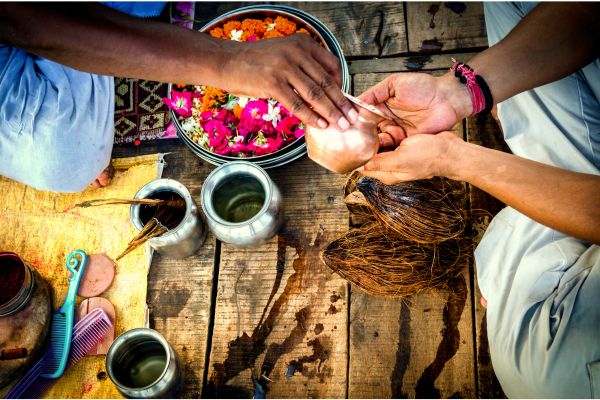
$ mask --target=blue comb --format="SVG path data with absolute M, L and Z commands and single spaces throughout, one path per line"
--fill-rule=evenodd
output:
M 109 317 L 101 308 L 96 308 L 74 325 L 70 352 L 68 362 L 68 366 L 74 365 L 94 347 L 98 342 L 109 330 L 113 325 Z M 32 398 L 41 398 L 43 393 L 54 384 L 57 380 L 41 378 L 40 375 L 44 370 L 45 363 L 47 362 L 48 353 L 45 354 L 18 382 L 5 396 L 6 399 Z
M 71 274 L 69 278 L 69 285 L 67 294 L 63 304 L 54 314 L 52 318 L 49 344 L 45 356 L 44 371 L 39 375 L 44 378 L 57 379 L 62 375 L 66 367 L 70 349 L 73 325 L 74 313 L 74 306 L 77 292 L 87 261 L 87 254 L 81 250 L 74 250 L 67 258 L 66 265 Z

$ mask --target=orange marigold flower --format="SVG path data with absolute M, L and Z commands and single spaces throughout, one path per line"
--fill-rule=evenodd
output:
M 276 25 L 275 29 L 281 33 L 286 36 L 294 34 L 296 31 L 296 24 L 293 22 L 283 17 L 279 16 L 274 21 Z
M 270 24 L 274 22 L 272 18 L 270 17 L 268 17 L 263 20 L 263 22 L 266 24 L 264 25 L 269 24 Z
M 263 37 L 263 39 L 274 38 L 286 36 L 284 34 L 275 29 L 268 31 L 266 31 Z
M 178 88 L 184 88 L 188 85 L 184 84 L 177 83 L 176 86 Z
M 226 39 L 227 37 L 225 34 L 224 30 L 222 28 L 216 27 L 218 28 L 215 28 L 210 31 L 210 34 L 212 37 Z
M 234 20 L 227 22 L 223 27 L 223 29 L 225 33 L 226 38 L 229 38 L 232 30 L 241 30 L 242 26 L 242 22 L 235 20 Z
M 245 36 L 247 37 L 252 35 L 256 35 L 257 39 L 261 38 L 265 32 L 266 28 L 264 23 L 260 20 L 256 19 L 246 19 L 242 21 L 243 38 Z
M 236 104 L 232 110 L 235 117 L 239 119 L 243 110 L 243 108 Z
M 202 104 L 201 111 L 211 111 L 217 106 L 221 104 L 226 100 L 227 96 L 226 92 L 220 89 L 208 86 L 204 87 L 204 95 Z

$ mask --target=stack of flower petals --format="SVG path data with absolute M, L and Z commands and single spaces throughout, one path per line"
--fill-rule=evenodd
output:
M 466 193 L 462 184 L 442 178 L 423 180 L 387 186 L 376 180 L 366 177 L 360 179 L 355 172 L 346 184 L 347 204 L 351 212 L 359 210 L 364 224 L 357 228 L 353 228 L 345 234 L 331 243 L 322 253 L 322 259 L 334 272 L 370 294 L 388 297 L 407 297 L 426 290 L 447 288 L 450 281 L 462 272 L 470 255 L 470 241 L 463 235 L 467 220 L 465 208 Z
M 210 153 L 222 156 L 247 158 L 267 155 L 284 148 L 304 135 L 304 123 L 274 98 L 251 98 L 235 95 L 214 87 L 179 84 L 174 86 L 182 90 L 171 89 L 170 98 L 163 98 L 163 102 L 177 115 L 177 122 L 185 134 L 191 141 Z M 242 42 L 251 42 L 302 33 L 311 36 L 309 32 L 286 18 L 279 16 L 275 18 L 231 20 L 209 32 L 212 37 Z

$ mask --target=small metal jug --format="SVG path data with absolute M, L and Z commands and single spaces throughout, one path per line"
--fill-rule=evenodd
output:
M 181 391 L 183 379 L 181 364 L 174 350 L 162 335 L 154 330 L 146 328 L 137 328 L 123 333 L 113 342 L 106 355 L 106 370 L 111 380 L 121 394 L 128 398 L 176 398 Z
M 175 258 L 184 258 L 197 252 L 205 240 L 207 232 L 205 228 L 196 204 L 186 187 L 176 180 L 170 179 L 159 179 L 149 183 L 144 186 L 136 193 L 135 198 L 156 198 L 165 193 L 174 193 L 179 196 L 185 201 L 186 207 L 182 220 L 175 228 L 170 230 L 162 235 L 148 240 L 150 246 L 166 257 Z M 130 218 L 132 223 L 138 231 L 142 231 L 144 224 L 140 217 L 141 205 L 132 205 L 130 211 Z
M 201 193 L 201 204 L 207 219 L 207 224 L 216 237 L 222 241 L 240 247 L 249 247 L 261 244 L 273 237 L 278 232 L 283 220 L 283 206 L 281 193 L 264 169 L 250 162 L 244 161 L 235 161 L 223 165 L 214 170 L 206 179 L 203 185 Z

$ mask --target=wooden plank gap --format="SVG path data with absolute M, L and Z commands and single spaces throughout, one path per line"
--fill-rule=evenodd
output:
M 409 35 L 409 31 L 407 27 L 408 18 L 407 11 L 407 2 L 403 2 L 404 25 L 405 27 L 405 35 L 407 51 L 409 52 L 411 51 L 410 44 Z
M 203 373 L 201 393 L 203 398 L 207 398 L 205 392 L 208 380 L 208 374 L 209 370 L 212 345 L 212 339 L 214 330 L 216 311 L 217 296 L 219 276 L 221 253 L 221 241 L 217 239 L 215 246 L 215 255 L 213 267 L 213 276 L 210 299 L 210 303 L 209 322 L 207 332 L 207 343 L 205 351 L 205 359 Z
M 373 59 L 363 59 L 349 60 L 348 63 L 350 74 L 391 72 L 404 72 L 409 71 L 413 72 L 422 71 L 429 71 L 441 69 L 449 69 L 451 66 L 451 59 L 454 58 L 460 61 L 467 62 L 479 52 L 451 52 L 442 54 L 429 54 L 425 53 L 415 54 L 410 54 L 396 57 Z

